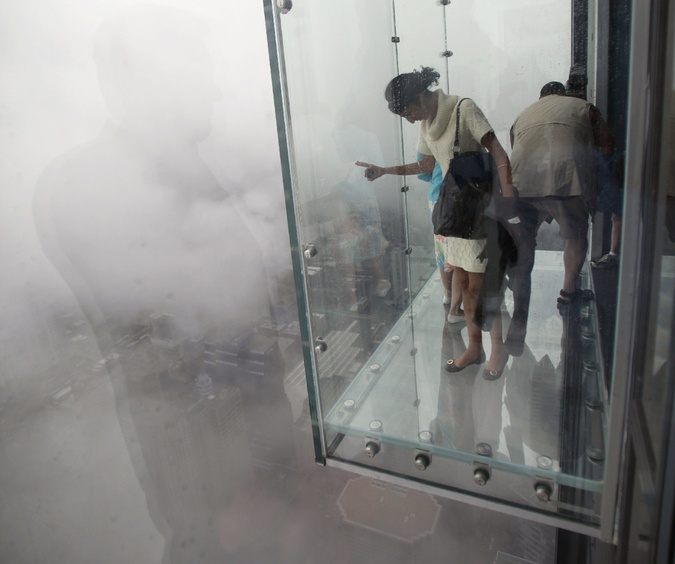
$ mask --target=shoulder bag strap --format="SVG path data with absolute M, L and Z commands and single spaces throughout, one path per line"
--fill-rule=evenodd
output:
M 460 153 L 459 139 L 460 117 L 460 106 L 463 100 L 467 98 L 462 98 L 457 102 L 456 115 L 456 128 L 455 139 L 453 149 L 453 153 L 456 154 Z

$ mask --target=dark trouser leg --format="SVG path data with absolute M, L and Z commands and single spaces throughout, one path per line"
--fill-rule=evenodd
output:
M 497 221 L 486 219 L 485 223 L 486 229 L 486 244 L 483 257 L 488 260 L 479 294 L 476 309 L 476 313 L 473 319 L 474 323 L 484 331 L 489 331 L 492 327 L 493 319 L 500 315 L 503 296 L 502 292 L 507 263 L 509 259 L 508 252 L 513 246 L 510 236 Z
M 534 265 L 536 241 L 536 234 L 539 226 L 536 210 L 520 200 L 523 210 L 520 223 L 509 227 L 517 249 L 517 261 L 507 268 L 508 285 L 513 293 L 514 301 L 514 311 L 505 342 L 508 352 L 514 356 L 520 356 L 523 351 L 528 319 L 531 291 L 531 273 Z

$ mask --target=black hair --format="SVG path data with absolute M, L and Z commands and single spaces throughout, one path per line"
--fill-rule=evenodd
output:
M 565 95 L 566 91 L 565 86 L 561 83 L 556 81 L 552 81 L 544 85 L 541 89 L 540 93 L 540 97 L 551 95 Z
M 438 84 L 440 73 L 429 67 L 421 67 L 420 71 L 416 70 L 410 73 L 400 74 L 390 81 L 385 90 L 385 98 L 388 102 L 390 111 L 400 115 L 410 103 L 414 101 L 420 93 L 427 91 L 430 86 Z

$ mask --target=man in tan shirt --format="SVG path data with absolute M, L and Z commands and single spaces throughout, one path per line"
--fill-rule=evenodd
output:
M 584 100 L 566 95 L 564 86 L 558 82 L 550 82 L 542 88 L 539 99 L 517 117 L 511 129 L 513 183 L 519 189 L 521 212 L 533 219 L 535 234 L 543 221 L 556 220 L 560 226 L 560 235 L 566 240 L 563 256 L 565 272 L 558 303 L 564 305 L 593 297 L 587 292 L 583 292 L 575 286 L 588 249 L 588 221 L 597 193 L 596 159 L 598 152 L 609 155 L 614 145 L 613 135 L 596 107 Z M 524 254 L 519 247 L 519 262 L 526 261 L 531 269 L 534 261 L 534 245 Z

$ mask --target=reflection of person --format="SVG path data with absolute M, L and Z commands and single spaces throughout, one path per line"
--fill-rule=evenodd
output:
M 407 175 L 432 172 L 435 162 L 439 163 L 445 178 L 453 155 L 457 107 L 460 97 L 446 94 L 441 89 L 430 91 L 430 87 L 438 83 L 439 73 L 428 67 L 422 67 L 421 71 L 402 74 L 391 80 L 386 89 L 385 96 L 392 112 L 404 118 L 410 123 L 421 122 L 418 146 L 418 151 L 426 156 L 420 161 L 391 167 L 384 167 L 364 163 L 366 177 L 372 181 L 386 174 Z M 469 335 L 469 343 L 465 352 L 457 358 L 449 360 L 446 369 L 450 372 L 458 372 L 470 365 L 484 362 L 485 355 L 483 349 L 480 328 L 473 321 L 478 296 L 486 263 L 478 257 L 484 252 L 486 239 L 474 240 L 446 237 L 446 261 L 455 268 L 455 275 L 462 279 L 462 296 Z M 480 109 L 472 100 L 466 98 L 462 103 L 459 135 L 461 151 L 479 151 L 485 148 L 492 154 L 498 168 L 499 177 L 504 195 L 509 197 L 513 196 L 509 161 L 492 128 Z M 509 357 L 502 341 L 501 320 L 497 320 L 490 330 L 492 345 L 490 358 L 486 364 L 484 375 L 488 378 L 496 378 L 500 376 Z
M 615 152 L 610 155 L 598 155 L 598 183 L 600 191 L 596 200 L 597 210 L 611 216 L 611 231 L 610 248 L 608 252 L 597 259 L 591 261 L 591 266 L 596 269 L 605 270 L 618 268 L 622 222 L 623 200 L 623 193 L 615 179 L 615 169 L 620 168 L 620 154 Z
M 118 360 L 108 363 L 121 428 L 153 521 L 166 540 L 166 562 L 223 561 L 228 558 L 215 529 L 235 491 L 250 481 L 250 455 L 243 416 L 252 412 L 272 430 L 290 428 L 278 408 L 258 391 L 256 403 L 242 407 L 245 393 L 238 390 L 232 365 L 241 349 L 235 337 L 248 330 L 265 312 L 267 297 L 263 264 L 256 244 L 226 191 L 219 184 L 199 155 L 199 143 L 210 134 L 212 108 L 221 95 L 213 80 L 213 61 L 203 40 L 204 26 L 189 13 L 164 7 L 129 8 L 105 23 L 97 34 L 94 52 L 101 88 L 112 116 L 97 138 L 53 161 L 43 173 L 34 200 L 36 223 L 45 252 L 72 289 L 92 325 L 102 353 Z M 201 374 L 203 398 L 195 395 L 192 379 L 203 370 L 203 338 L 237 348 L 211 377 Z M 245 354 L 278 358 L 278 346 L 261 345 L 258 338 Z M 275 447 L 288 452 L 292 445 L 279 439 Z
M 367 185 L 363 177 L 354 170 L 352 164 L 356 158 L 369 158 L 381 155 L 381 148 L 375 135 L 344 119 L 342 125 L 331 132 L 331 137 L 335 147 L 335 156 L 339 162 L 335 172 L 341 180 L 333 186 L 331 193 L 338 199 L 335 203 L 338 207 L 331 210 L 331 217 L 335 224 L 339 260 L 342 264 L 354 269 L 355 273 L 363 275 L 376 283 L 367 293 L 380 297 L 385 297 L 391 288 L 391 282 L 385 278 L 384 257 L 389 242 L 384 235 L 379 205 L 371 187 Z
M 488 444 L 495 455 L 500 447 L 500 437 L 502 430 L 502 402 L 504 382 L 508 380 L 508 373 L 498 381 L 491 382 L 479 377 L 478 367 L 471 366 L 459 376 L 454 378 L 440 378 L 437 399 L 437 414 L 432 427 L 436 444 L 470 453 L 476 452 L 479 443 Z M 466 349 L 461 333 L 453 330 L 447 323 L 443 328 L 442 345 L 442 358 L 446 359 L 458 356 Z
M 392 285 L 384 276 L 383 256 L 389 243 L 382 233 L 378 204 L 371 195 L 361 189 L 362 177 L 350 173 L 347 178 L 335 185 L 333 191 L 337 200 L 333 213 L 343 221 L 336 221 L 336 258 L 339 264 L 353 268 L 357 274 L 362 274 L 375 281 L 374 294 L 379 297 L 385 297 Z M 344 279 L 340 283 L 345 284 Z
M 522 215 L 534 217 L 538 228 L 542 222 L 554 219 L 559 223 L 561 236 L 566 240 L 563 257 L 564 263 L 564 278 L 558 301 L 561 306 L 591 298 L 590 292 L 577 289 L 577 280 L 585 259 L 588 246 L 587 230 L 591 204 L 595 201 L 597 187 L 596 166 L 597 149 L 604 154 L 611 152 L 613 145 L 613 136 L 596 107 L 581 99 L 565 96 L 565 88 L 560 82 L 551 82 L 542 87 L 539 100 L 524 110 L 515 120 L 511 130 L 513 177 L 519 192 Z
M 445 253 L 446 237 L 434 233 L 434 246 L 436 265 L 439 270 L 444 290 L 443 305 L 450 305 L 447 320 L 450 324 L 456 324 L 465 321 L 464 312 L 460 309 L 462 288 L 460 276 L 453 276 L 453 266 L 447 262 Z M 440 193 L 440 189 L 443 179 L 443 173 L 437 161 L 431 174 L 421 173 L 417 175 L 420 179 L 429 183 L 428 192 L 428 199 L 430 211 L 432 212 Z M 416 153 L 418 162 L 425 156 L 420 153 Z

